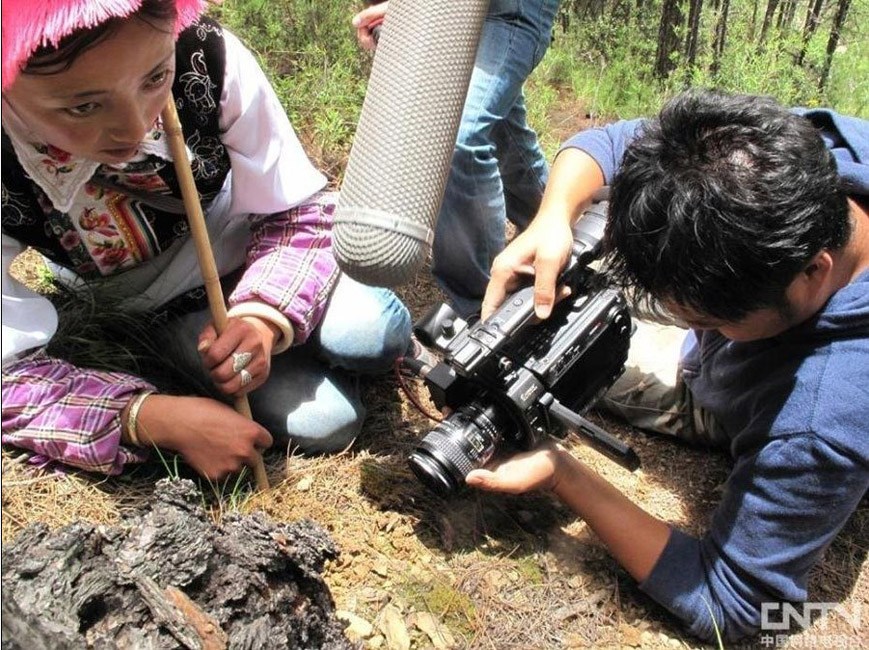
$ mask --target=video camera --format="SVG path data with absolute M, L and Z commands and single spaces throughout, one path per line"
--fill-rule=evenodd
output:
M 414 324 L 414 333 L 424 346 L 439 353 L 443 359 L 430 365 L 410 360 L 405 363 L 422 378 L 436 407 L 452 411 L 421 440 L 409 458 L 410 467 L 421 482 L 436 493 L 446 498 L 464 486 L 466 474 L 488 462 L 503 442 L 519 450 L 534 449 L 548 434 L 563 438 L 572 430 L 591 446 L 630 471 L 639 467 L 639 459 L 631 448 L 581 415 L 611 386 L 624 370 L 632 328 L 624 296 L 603 284 L 602 276 L 587 265 L 599 256 L 607 212 L 606 200 L 593 204 L 575 226 L 573 254 L 558 283 L 571 286 L 571 296 L 557 304 L 549 318 L 541 322 L 534 318 L 533 286 L 526 287 L 507 297 L 499 309 L 485 320 L 470 325 L 445 304 L 435 306 Z

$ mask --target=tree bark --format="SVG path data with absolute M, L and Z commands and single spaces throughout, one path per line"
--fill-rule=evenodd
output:
M 664 0 L 659 26 L 656 56 L 654 71 L 656 76 L 660 79 L 665 79 L 675 67 L 671 57 L 673 53 L 677 51 L 679 46 L 679 41 L 677 32 L 683 21 L 683 14 L 678 0 Z
M 757 19 L 759 8 L 759 0 L 752 0 L 752 9 L 747 32 L 747 36 L 750 43 L 753 41 L 755 36 L 757 25 Z
M 311 521 L 275 525 L 261 514 L 226 516 L 219 525 L 213 524 L 201 506 L 201 496 L 190 481 L 163 481 L 158 483 L 152 508 L 115 529 L 79 522 L 53 532 L 40 523 L 30 526 L 2 550 L 2 649 L 161 648 L 220 650 L 227 648 L 289 649 L 318 648 L 341 650 L 353 648 L 334 614 L 334 602 L 321 574 L 325 561 L 338 555 L 328 534 Z
M 802 45 L 797 58 L 797 65 L 802 66 L 807 50 L 809 42 L 816 31 L 820 20 L 820 16 L 823 8 L 824 0 L 813 0 L 808 8 L 802 36 Z
M 838 45 L 841 30 L 845 23 L 850 6 L 850 0 L 839 0 L 836 13 L 831 29 L 827 47 L 825 60 L 819 82 L 819 87 L 822 91 L 827 83 L 834 53 Z
M 716 23 L 713 44 L 713 54 L 711 66 L 711 71 L 713 75 L 717 74 L 720 68 L 721 61 L 725 47 L 727 23 L 730 5 L 730 0 L 722 0 L 719 14 Z
M 762 49 L 764 45 L 778 5 L 778 0 L 768 0 L 760 35 L 757 48 Z
M 702 12 L 703 0 L 690 0 L 689 5 L 688 28 L 685 44 L 685 57 L 689 74 L 695 63 L 698 47 L 700 18 Z
M 797 0 L 782 0 L 779 5 L 778 10 L 778 18 L 776 22 L 776 27 L 780 33 L 786 32 L 791 26 L 795 12 L 796 4 Z

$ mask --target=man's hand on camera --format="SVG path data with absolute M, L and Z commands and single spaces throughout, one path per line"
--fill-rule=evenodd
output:
M 568 287 L 557 287 L 558 276 L 569 260 L 573 242 L 572 230 L 568 220 L 561 218 L 548 219 L 539 215 L 526 230 L 515 238 L 494 260 L 491 271 L 491 277 L 481 306 L 481 318 L 486 319 L 498 308 L 507 296 L 528 282 L 529 277 L 533 277 L 535 313 L 542 320 L 549 316 L 555 303 L 571 294 Z
M 535 299 L 535 313 L 542 320 L 549 316 L 555 303 L 570 294 L 556 289 L 557 279 L 569 259 L 573 246 L 572 226 L 592 200 L 598 190 L 604 186 L 603 172 L 597 162 L 587 153 L 579 149 L 567 148 L 559 152 L 550 170 L 549 178 L 538 213 L 532 222 L 494 261 L 491 271 L 491 279 L 482 303 L 481 314 L 483 320 L 491 315 L 504 300 L 507 294 L 517 289 L 530 272 L 534 274 Z
M 555 442 L 548 442 L 536 449 L 498 461 L 483 469 L 472 470 L 466 477 L 466 485 L 488 491 L 501 492 L 519 494 L 535 490 L 554 490 L 559 480 L 560 456 L 568 452 Z

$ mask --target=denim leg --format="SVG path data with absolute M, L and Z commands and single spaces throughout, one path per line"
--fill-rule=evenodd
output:
M 360 397 L 359 377 L 339 368 L 331 368 L 316 356 L 316 350 L 306 345 L 291 349 L 273 358 L 269 381 L 248 395 L 253 418 L 268 429 L 275 438 L 275 446 L 282 447 L 290 446 L 305 453 L 325 453 L 339 451 L 347 447 L 360 432 L 366 412 Z
M 360 432 L 365 415 L 365 409 L 360 397 L 359 374 L 381 374 L 389 369 L 397 357 L 405 353 L 409 345 L 411 324 L 408 311 L 393 293 L 385 289 L 368 287 L 342 275 L 333 293 L 324 319 L 308 341 L 273 357 L 269 379 L 265 384 L 248 395 L 253 417 L 276 437 L 275 445 L 291 444 L 305 453 L 320 453 L 338 451 L 348 446 Z M 207 311 L 187 315 L 174 323 L 168 336 L 173 342 L 177 359 L 198 373 L 205 382 L 209 381 L 200 364 L 196 344 L 199 332 L 210 317 Z
M 729 442 L 728 436 L 708 412 L 694 405 L 693 397 L 681 377 L 679 362 L 686 329 L 635 319 L 636 330 L 632 337 L 624 372 L 597 403 L 598 407 L 643 430 L 675 436 L 690 444 L 726 448 Z
M 506 218 L 523 231 L 538 212 L 548 177 L 549 168 L 535 132 L 527 123 L 524 95 L 521 92 L 509 115 L 494 131 L 494 135 L 505 199 Z
M 411 321 L 407 309 L 390 290 L 363 285 L 342 274 L 330 299 L 330 303 L 322 321 L 310 339 L 303 345 L 275 357 L 269 381 L 250 396 L 254 418 L 275 433 L 287 435 L 294 446 L 307 453 L 334 452 L 346 448 L 361 431 L 366 412 L 360 396 L 359 376 L 382 374 L 391 368 L 396 358 L 405 353 L 410 343 Z
M 310 342 L 317 347 L 319 356 L 330 365 L 361 374 L 378 374 L 389 371 L 397 358 L 406 352 L 410 344 L 411 322 L 409 311 L 393 292 L 387 289 L 365 285 L 354 280 L 343 273 L 331 296 L 329 306 L 322 321 L 314 333 Z
M 536 195 L 525 200 L 532 205 L 538 203 L 543 188 L 511 187 L 524 174 L 518 173 L 523 165 L 545 170 L 545 163 L 534 133 L 527 125 L 522 89 L 525 80 L 543 56 L 551 40 L 551 29 L 558 4 L 557 0 L 493 0 L 485 21 L 460 125 L 450 173 L 437 223 L 433 252 L 433 274 L 460 315 L 466 316 L 478 310 L 488 280 L 492 259 L 504 248 L 507 211 L 505 197 L 523 196 L 529 191 Z M 499 163 L 503 157 L 510 175 L 502 177 Z

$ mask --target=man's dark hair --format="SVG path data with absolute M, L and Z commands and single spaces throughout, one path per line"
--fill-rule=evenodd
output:
M 671 300 L 701 314 L 732 322 L 757 309 L 784 306 L 786 288 L 818 251 L 840 249 L 848 240 L 851 232 L 846 196 L 841 186 L 835 162 L 816 128 L 807 120 L 791 112 L 768 97 L 730 95 L 712 91 L 689 91 L 667 102 L 656 119 L 645 122 L 629 147 L 612 184 L 610 212 L 605 238 L 610 275 L 619 286 L 631 287 L 636 299 Z
M 62 39 L 56 47 L 50 44 L 39 47 L 23 67 L 21 73 L 49 75 L 62 72 L 70 68 L 78 57 L 113 34 L 126 19 L 116 17 L 103 22 L 94 27 L 79 30 Z M 142 20 L 156 27 L 156 23 L 175 19 L 177 15 L 175 0 L 144 0 L 138 10 L 132 16 Z

